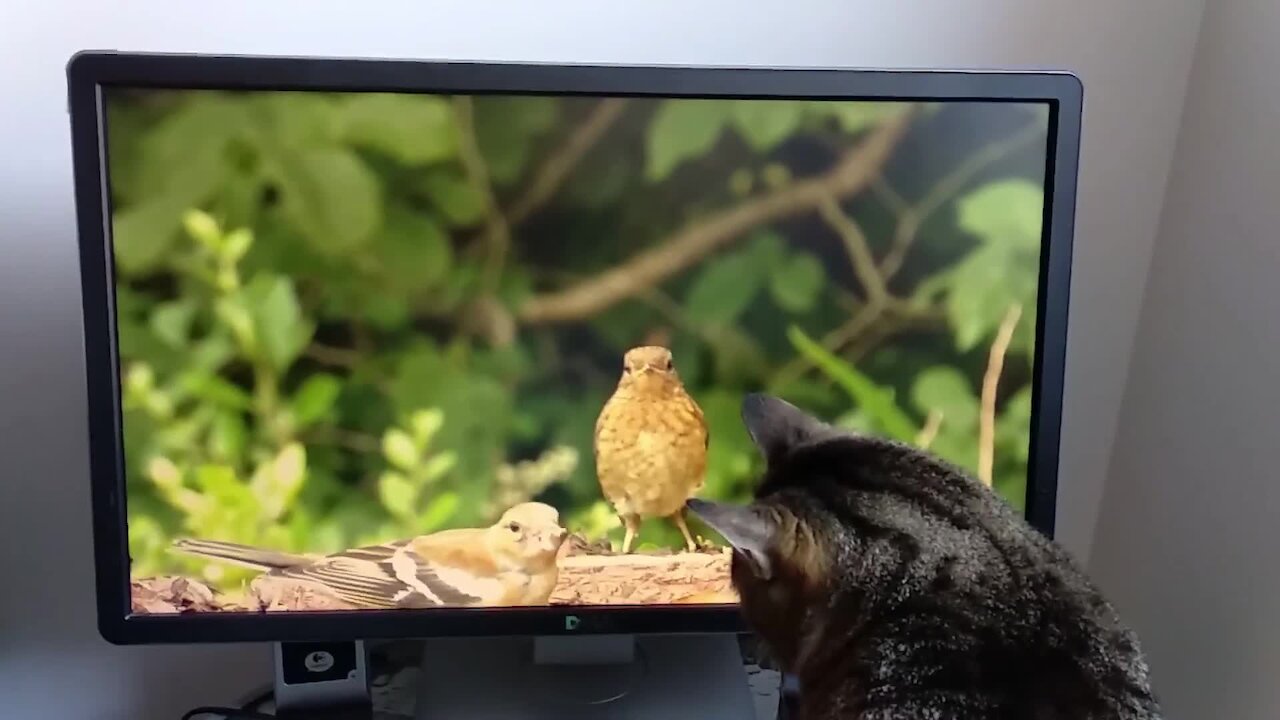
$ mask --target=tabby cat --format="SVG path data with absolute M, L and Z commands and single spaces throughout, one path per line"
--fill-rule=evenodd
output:
M 767 469 L 751 505 L 741 506 L 694 499 L 687 506 L 733 545 L 732 579 L 746 620 L 785 671 L 797 676 L 800 686 L 800 718 L 808 720 L 1158 720 L 1161 715 L 1136 638 L 1063 550 L 1041 535 L 986 486 L 927 453 L 902 444 L 840 431 L 777 399 L 753 394 L 744 401 L 742 414 L 749 433 L 766 458 Z

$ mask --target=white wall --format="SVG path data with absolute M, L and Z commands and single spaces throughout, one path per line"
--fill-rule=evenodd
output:
M 1280 466 L 1277 462 L 1280 398 L 1280 164 L 1280 7 L 1274 0 L 1212 0 L 1207 7 L 1173 171 L 1152 262 L 1113 461 L 1093 549 L 1093 568 L 1144 640 L 1170 718 L 1230 718 L 1234 720 L 1272 720 L 1280 716 L 1280 633 L 1276 598 L 1280 596 Z
M 893 3 L 850 0 L 791 0 L 784 4 L 720 0 L 608 3 L 597 0 L 544 0 L 538 3 L 460 2 L 228 2 L 195 4 L 138 0 L 129 4 L 10 0 L 0 7 L 0 418 L 0 574 L 18 591 L 0 593 L 0 696 L 17 717 L 163 718 L 197 701 L 220 700 L 266 669 L 261 649 L 117 649 L 102 644 L 93 631 L 81 350 L 63 64 L 79 48 L 494 59 L 789 65 L 1050 67 L 1075 69 L 1085 81 L 1087 110 L 1068 373 L 1060 520 L 1061 536 L 1076 553 L 1087 553 L 1165 179 L 1204 0 L 990 0 Z

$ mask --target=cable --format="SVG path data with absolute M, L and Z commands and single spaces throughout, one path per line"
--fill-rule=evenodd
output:
M 274 699 L 274 686 L 268 686 L 267 688 L 255 694 L 248 699 L 241 702 L 238 709 L 244 710 L 259 711 L 262 706 L 268 702 Z
M 204 715 L 220 716 L 225 720 L 278 720 L 277 716 L 243 708 L 211 706 L 203 706 L 191 709 L 182 716 L 181 720 L 194 720 Z

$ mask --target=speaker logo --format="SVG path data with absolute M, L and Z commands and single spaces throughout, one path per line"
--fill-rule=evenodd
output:
M 322 651 L 315 651 L 307 655 L 304 659 L 304 665 L 308 671 L 317 673 L 326 671 L 332 668 L 335 664 L 335 660 L 332 654 Z

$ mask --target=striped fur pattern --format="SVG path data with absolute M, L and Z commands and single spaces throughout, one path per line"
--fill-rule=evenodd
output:
M 780 400 L 753 395 L 744 403 L 743 420 L 767 459 L 767 470 L 750 507 L 691 500 L 689 507 L 734 544 L 733 579 L 746 618 L 785 669 L 800 679 L 802 720 L 1157 720 L 1162 717 L 1136 637 L 1065 552 L 1032 528 L 992 491 L 948 464 L 906 445 L 839 432 Z

